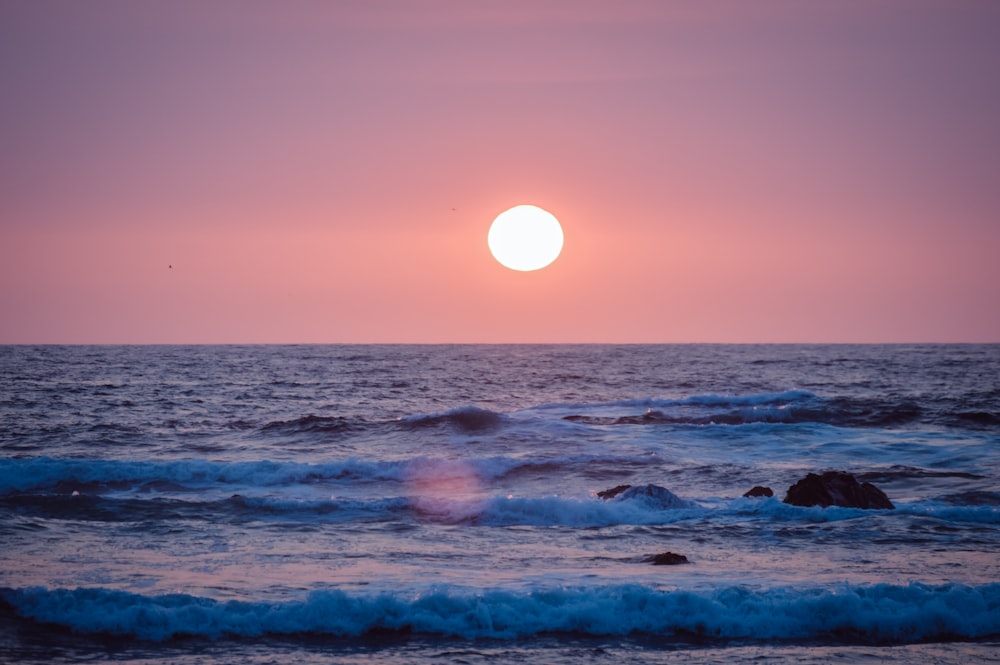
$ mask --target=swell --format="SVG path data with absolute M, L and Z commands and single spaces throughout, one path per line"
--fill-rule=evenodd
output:
M 590 425 L 739 425 L 758 423 L 817 424 L 849 428 L 897 428 L 919 424 L 972 429 L 989 429 L 1000 425 L 1000 414 L 984 410 L 969 410 L 946 400 L 917 401 L 909 398 L 822 397 L 807 391 L 791 390 L 786 392 L 731 396 L 717 395 L 697 395 L 677 400 L 665 399 L 627 400 L 591 405 L 578 405 L 581 412 L 563 416 L 564 420 Z M 633 410 L 616 415 L 607 415 L 608 410 Z M 636 413 L 638 407 L 646 410 Z
M 349 418 L 341 416 L 326 416 L 308 415 L 288 420 L 272 420 L 258 429 L 261 434 L 287 436 L 320 434 L 347 437 L 371 430 L 380 430 L 388 426 L 404 430 L 443 427 L 465 432 L 479 432 L 491 430 L 499 427 L 504 423 L 505 417 L 502 413 L 468 404 L 441 412 L 415 414 L 402 418 L 386 421 L 371 421 L 360 418 Z
M 363 432 L 370 428 L 372 424 L 360 419 L 351 419 L 340 416 L 318 416 L 310 414 L 305 416 L 288 420 L 273 420 L 258 428 L 260 433 L 266 435 L 290 436 L 299 435 L 312 435 L 319 434 L 327 436 L 334 435 L 341 435 L 345 437 Z
M 510 413 L 468 405 L 437 412 L 416 413 L 403 417 L 381 419 L 373 412 L 358 417 L 310 413 L 256 423 L 245 418 L 219 419 L 207 414 L 189 418 L 150 419 L 139 423 L 90 422 L 52 424 L 20 422 L 0 425 L 0 449 L 13 453 L 41 453 L 52 448 L 54 443 L 70 443 L 87 449 L 95 445 L 132 449 L 155 449 L 165 441 L 195 453 L 220 452 L 230 445 L 235 432 L 251 446 L 261 442 L 270 446 L 274 441 L 307 443 L 312 453 L 324 453 L 331 443 L 350 443 L 353 439 L 369 437 L 378 440 L 397 434 L 405 436 L 418 432 L 445 432 L 476 436 L 493 434 L 516 422 L 544 432 L 553 429 L 560 420 L 587 426 L 686 426 L 774 424 L 812 424 L 851 428 L 896 429 L 926 425 L 975 431 L 1000 431 L 1000 411 L 996 411 L 997 395 L 976 395 L 964 401 L 951 396 L 823 397 L 803 389 L 738 395 L 698 394 L 676 399 L 654 398 L 571 403 L 567 402 L 547 403 Z
M 147 414 L 145 418 L 130 414 L 133 423 L 104 422 L 98 418 L 82 416 L 79 421 L 54 424 L 32 421 L 0 423 L 0 449 L 14 452 L 51 449 L 53 442 L 74 442 L 80 445 L 93 445 L 135 448 L 154 445 L 165 438 L 172 438 L 196 450 L 216 436 L 236 433 L 248 439 L 300 441 L 314 442 L 319 445 L 344 441 L 368 435 L 378 437 L 393 432 L 410 432 L 421 429 L 442 429 L 473 434 L 491 431 L 505 424 L 506 416 L 499 412 L 474 406 L 461 406 L 443 412 L 417 413 L 405 417 L 385 418 L 308 413 L 258 422 L 245 418 L 221 418 L 214 414 L 163 417 Z M 168 410 L 178 405 L 171 404 L 160 408 Z M 122 408 L 132 404 L 120 404 Z
M 24 494 L 13 496 L 0 496 L 0 510 L 32 518 L 117 523 L 142 522 L 146 524 L 179 521 L 204 521 L 216 523 L 243 523 L 251 521 L 320 521 L 324 523 L 340 523 L 367 520 L 391 520 L 396 514 L 410 510 L 411 501 L 406 497 L 359 501 L 346 499 L 312 500 L 277 499 L 269 497 L 257 497 L 235 494 L 225 499 L 209 500 L 188 500 L 172 498 L 127 498 L 96 496 L 76 496 L 41 494 Z
M 370 461 L 351 458 L 343 461 L 318 464 L 264 461 L 225 462 L 194 459 L 170 461 L 133 461 L 69 458 L 33 457 L 29 458 L 0 459 L 0 494 L 44 490 L 56 493 L 98 494 L 115 491 L 189 491 L 208 487 L 237 485 L 242 486 L 267 487 L 337 481 L 375 481 L 400 479 L 402 463 Z
M 1000 583 L 975 586 L 948 584 L 935 586 L 913 583 L 906 585 L 845 586 L 841 588 L 770 588 L 728 587 L 705 591 L 660 590 L 639 585 L 543 588 L 532 590 L 474 590 L 440 585 L 423 593 L 399 592 L 351 594 L 335 589 L 314 591 L 301 599 L 281 602 L 223 601 L 185 594 L 145 595 L 103 588 L 51 589 L 40 587 L 0 589 L 0 599 L 16 616 L 44 625 L 63 627 L 78 633 L 120 636 L 157 641 L 188 637 L 231 638 L 308 635 L 352 637 L 381 632 L 501 639 L 560 633 L 587 636 L 620 636 L 634 634 L 695 638 L 707 642 L 751 641 L 755 642 L 798 641 L 887 644 L 988 638 L 1000 634 Z
M 59 494 L 99 495 L 115 492 L 169 492 L 182 493 L 209 489 L 286 487 L 329 483 L 430 482 L 465 476 L 480 482 L 533 473 L 544 474 L 596 467 L 628 468 L 660 462 L 654 456 L 572 455 L 545 459 L 496 456 L 464 459 L 449 459 L 418 457 L 396 460 L 366 460 L 355 458 L 319 463 L 260 460 L 232 462 L 198 459 L 163 461 L 140 461 L 70 458 L 37 457 L 0 459 L 0 495 L 15 493 L 40 492 Z
M 777 499 L 733 499 L 705 504 L 665 492 L 661 495 L 625 494 L 606 501 L 593 496 L 496 496 L 472 492 L 461 494 L 427 491 L 418 484 L 402 487 L 400 495 L 360 499 L 335 496 L 323 500 L 239 494 L 217 499 L 181 498 L 154 496 L 115 496 L 21 493 L 0 496 L 0 512 L 25 518 L 107 523 L 197 521 L 240 524 L 255 521 L 330 524 L 416 520 L 487 527 L 567 527 L 588 529 L 619 526 L 661 525 L 697 522 L 699 529 L 717 528 L 724 531 L 735 524 L 754 524 L 763 529 L 778 525 L 830 523 L 880 517 L 884 528 L 908 529 L 913 519 L 929 519 L 952 527 L 1000 524 L 1000 495 L 989 491 L 945 495 L 930 501 L 900 502 L 893 512 L 834 507 L 803 507 L 788 505 Z
M 400 421 L 401 426 L 412 428 L 436 427 L 444 425 L 466 432 L 479 432 L 492 430 L 502 425 L 505 417 L 500 413 L 474 406 L 465 406 L 438 413 L 420 414 L 411 416 Z

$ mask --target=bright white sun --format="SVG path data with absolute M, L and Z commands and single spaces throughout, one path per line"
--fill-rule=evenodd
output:
M 503 212 L 495 218 L 489 230 L 488 243 L 491 252 L 498 262 L 510 269 L 522 271 L 531 271 L 541 269 L 553 262 L 560 255 L 564 238 L 561 226 L 556 218 L 549 212 L 533 205 L 518 205 Z

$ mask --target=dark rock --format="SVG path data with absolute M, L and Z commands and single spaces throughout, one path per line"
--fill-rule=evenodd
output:
M 642 502 L 648 507 L 654 509 L 672 509 L 697 507 L 694 503 L 680 498 L 664 487 L 652 484 L 633 486 L 620 493 L 619 500 L 634 500 Z
M 632 486 L 628 484 L 624 484 L 597 493 L 597 496 L 603 499 L 607 500 L 612 498 L 620 494 L 626 490 L 632 487 Z
M 672 509 L 697 507 L 695 503 L 682 499 L 663 487 L 651 484 L 637 486 L 622 485 L 598 493 L 599 497 L 606 500 L 614 498 L 618 500 L 634 500 L 642 502 L 652 509 Z
M 868 509 L 894 509 L 895 507 L 883 492 L 870 483 L 860 483 L 849 473 L 837 471 L 829 471 L 819 475 L 811 473 L 791 486 L 786 495 L 784 503 L 799 506 L 835 506 Z
M 670 552 L 662 553 L 646 557 L 642 559 L 642 563 L 651 563 L 654 565 L 674 565 L 690 563 L 686 556 Z
M 763 486 L 755 486 L 744 494 L 743 497 L 751 498 L 756 497 L 773 497 L 774 494 L 771 488 Z
M 564 420 L 581 423 L 587 425 L 593 425 L 597 426 L 604 425 L 612 425 L 617 423 L 615 417 L 603 416 L 577 415 L 568 415 L 561 418 Z

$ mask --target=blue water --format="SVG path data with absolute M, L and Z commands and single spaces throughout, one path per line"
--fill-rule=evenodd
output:
M 999 660 L 1000 618 L 1000 345 L 816 346 L 796 345 L 458 346 L 0 346 L 0 662 L 390 662 L 758 662 L 958 662 Z M 789 486 L 810 471 L 842 470 L 885 491 L 896 510 L 793 506 L 781 502 Z M 668 491 L 600 499 L 597 492 L 622 484 L 655 484 Z M 687 556 L 688 564 L 655 567 L 643 559 L 666 550 Z M 773 498 L 743 498 L 755 484 L 773 488 Z

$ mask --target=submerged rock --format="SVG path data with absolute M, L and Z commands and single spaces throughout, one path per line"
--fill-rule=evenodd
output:
M 787 504 L 806 507 L 811 506 L 833 506 L 869 509 L 894 509 L 895 507 L 886 495 L 871 483 L 859 483 L 851 474 L 840 471 L 829 471 L 819 475 L 812 473 L 790 486 L 783 502 Z
M 600 498 L 607 500 L 613 498 L 617 500 L 638 500 L 655 509 L 671 509 L 696 507 L 694 503 L 680 498 L 665 488 L 654 484 L 647 484 L 638 486 L 622 485 L 597 493 Z
M 773 489 L 765 486 L 755 486 L 742 495 L 747 498 L 762 497 L 774 497 Z
M 626 490 L 632 487 L 630 484 L 623 484 L 609 489 L 598 492 L 597 496 L 605 500 L 610 499 L 620 494 Z
M 654 565 L 674 565 L 690 563 L 686 556 L 670 552 L 662 553 L 646 557 L 642 559 L 642 563 L 651 563 Z

